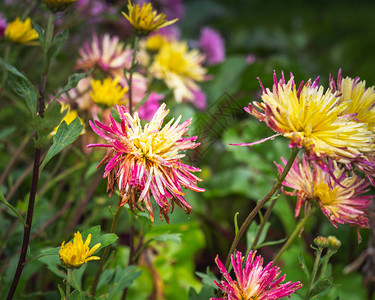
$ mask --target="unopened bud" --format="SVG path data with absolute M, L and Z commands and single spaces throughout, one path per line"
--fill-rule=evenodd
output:
M 328 247 L 332 250 L 338 250 L 341 246 L 341 241 L 334 236 L 328 236 Z
M 328 247 L 329 243 L 327 238 L 322 236 L 319 236 L 314 239 L 314 243 L 320 248 L 323 249 L 327 247 Z

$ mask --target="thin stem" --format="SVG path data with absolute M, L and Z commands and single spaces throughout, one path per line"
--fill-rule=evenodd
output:
M 322 248 L 318 248 L 318 249 L 316 252 L 316 256 L 315 260 L 311 277 L 308 288 L 305 298 L 306 299 L 310 299 L 310 294 L 314 283 L 318 268 L 321 256 L 323 250 Z
M 110 245 L 108 245 L 104 250 L 103 254 L 101 257 L 100 261 L 95 277 L 92 287 L 91 294 L 94 298 L 96 291 L 97 287 L 101 274 L 103 270 L 104 264 L 106 261 L 108 257 L 110 250 Z M 114 233 L 121 213 L 122 207 L 118 203 L 116 212 L 113 219 L 110 231 L 110 233 Z
M 128 262 L 128 266 L 130 266 L 133 262 L 133 258 L 135 253 L 134 244 L 135 227 L 134 216 L 131 215 L 130 217 L 131 223 L 129 239 L 129 246 L 130 250 Z M 125 300 L 127 296 L 128 287 L 123 290 L 122 299 L 123 300 Z
M 71 281 L 72 279 L 72 269 L 70 268 L 67 269 L 67 273 L 66 290 L 66 300 L 70 300 Z
M 29 198 L 27 215 L 26 220 L 26 226 L 24 226 L 24 233 L 21 251 L 19 261 L 17 267 L 7 298 L 7 300 L 13 299 L 14 294 L 21 276 L 26 258 L 30 237 L 36 195 L 39 178 L 39 174 L 41 153 L 41 148 L 38 142 L 36 148 L 35 146 L 34 160 L 32 181 Z M 48 72 L 49 68 L 44 65 L 45 70 L 42 76 L 41 82 L 39 90 L 40 92 L 40 96 L 38 99 L 38 111 L 39 115 L 43 118 L 44 117 L 46 84 Z M 54 16 L 51 12 L 47 27 L 46 43 L 46 47 L 50 45 L 52 40 L 53 33 L 54 27 Z M 44 62 L 49 60 L 45 57 L 47 56 L 47 51 L 48 50 L 44 49 Z
M 315 211 L 315 209 L 313 206 L 307 214 L 306 212 L 306 214 L 302 220 L 300 220 L 293 232 L 283 246 L 276 256 L 273 261 L 276 263 L 285 250 L 288 249 L 291 244 L 298 235 Z
M 7 63 L 8 63 L 10 55 L 11 47 L 12 46 L 8 43 L 5 48 L 4 58 L 4 62 Z M 8 71 L 5 67 L 3 70 L 3 76 L 1 84 L 1 85 L 4 89 L 8 76 Z
M 133 53 L 131 66 L 129 72 L 128 89 L 129 87 L 129 112 L 131 116 L 133 111 L 132 106 L 132 82 L 133 70 L 135 66 L 136 59 L 136 55 L 138 43 L 138 37 L 136 36 L 134 36 L 132 48 L 133 48 Z
M 294 147 L 286 165 L 281 175 L 279 176 L 274 185 L 269 192 L 257 205 L 250 213 L 244 222 L 241 226 L 238 232 L 233 241 L 228 254 L 225 265 L 225 268 L 228 269 L 230 262 L 230 256 L 235 250 L 241 238 L 247 229 L 253 219 L 258 213 L 263 206 L 270 200 L 274 193 L 278 190 L 285 178 L 287 174 L 292 166 L 295 159 L 299 151 L 298 147 Z
M 328 249 L 327 253 L 326 253 L 324 261 L 323 261 L 320 273 L 319 279 L 321 279 L 325 278 L 326 269 L 330 258 L 332 255 L 336 253 L 336 250 L 332 250 Z
M 264 227 L 268 220 L 273 208 L 276 203 L 276 202 L 278 199 L 278 197 L 275 197 L 267 209 L 263 219 L 261 222 L 260 226 L 257 233 L 252 245 L 251 249 L 256 249 L 257 244 L 264 228 Z

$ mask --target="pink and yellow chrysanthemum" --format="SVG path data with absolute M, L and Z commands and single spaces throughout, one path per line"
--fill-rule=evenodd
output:
M 191 118 L 180 124 L 181 115 L 174 123 L 173 119 L 162 128 L 163 122 L 169 111 L 165 109 L 164 103 L 159 108 L 150 122 L 142 127 L 137 112 L 132 117 L 123 106 L 116 106 L 121 119 L 120 125 L 109 115 L 111 121 L 108 126 L 98 121 L 90 122 L 92 129 L 101 137 L 107 140 L 108 144 L 91 144 L 86 147 L 104 147 L 110 149 L 98 166 L 105 165 L 105 172 L 103 177 L 108 179 L 107 190 L 111 196 L 118 186 L 120 193 L 119 205 L 129 204 L 130 208 L 133 212 L 135 208 L 144 212 L 144 207 L 149 211 L 151 220 L 154 221 L 153 209 L 150 196 L 152 195 L 159 206 L 161 220 L 163 214 L 168 223 L 169 219 L 168 213 L 173 211 L 174 203 L 185 209 L 186 213 L 191 213 L 191 207 L 184 197 L 183 187 L 202 193 L 204 189 L 198 187 L 197 182 L 202 180 L 191 173 L 201 170 L 185 164 L 180 160 L 186 155 L 181 152 L 197 147 L 200 143 L 193 143 L 198 137 L 184 137 L 191 122 Z
M 345 103 L 347 107 L 344 113 L 353 115 L 355 121 L 365 124 L 371 132 L 375 133 L 375 87 L 373 86 L 366 88 L 366 81 L 360 81 L 359 77 L 354 78 L 347 77 L 342 79 L 341 68 L 338 73 L 337 84 L 332 76 L 330 76 L 330 87 L 333 91 L 337 91 L 340 96 L 340 102 Z M 375 187 L 375 157 L 374 153 L 368 153 L 353 163 L 355 167 L 365 173 L 367 177 Z M 373 140 L 374 144 L 375 140 Z
M 93 68 L 98 68 L 114 76 L 123 76 L 123 68 L 130 68 L 133 50 L 125 49 L 123 43 L 119 42 L 119 37 L 115 36 L 111 38 L 109 34 L 106 34 L 99 39 L 97 35 L 93 33 L 93 39 L 91 45 L 86 41 L 84 42 L 84 46 L 78 50 L 81 56 L 77 61 L 75 68 L 87 71 Z
M 332 162 L 333 166 L 335 181 L 331 175 L 325 172 L 313 162 L 307 160 L 305 154 L 301 161 L 296 161 L 289 172 L 282 185 L 294 189 L 291 191 L 283 191 L 288 195 L 298 196 L 297 203 L 295 212 L 295 216 L 298 216 L 301 208 L 305 203 L 308 210 L 311 204 L 316 203 L 332 224 L 337 228 L 337 224 L 347 224 L 360 227 L 369 227 L 369 222 L 367 216 L 368 209 L 371 202 L 374 197 L 373 195 L 366 195 L 370 183 L 366 180 L 353 173 L 349 178 L 344 168 L 339 168 L 336 162 Z M 277 164 L 279 171 L 283 172 L 283 167 Z M 286 160 L 282 158 L 284 165 L 286 164 Z
M 374 151 L 374 134 L 364 124 L 356 122 L 351 115 L 342 115 L 346 108 L 346 103 L 339 103 L 339 95 L 328 89 L 325 93 L 323 87 L 318 85 L 318 78 L 313 82 L 309 81 L 305 84 L 302 82 L 298 88 L 295 86 L 293 75 L 287 83 L 283 77 L 278 83 L 275 73 L 274 76 L 274 83 L 272 91 L 261 84 L 263 91 L 262 98 L 263 102 L 256 102 L 250 103 L 246 111 L 265 123 L 274 131 L 290 139 L 290 147 L 304 147 L 309 155 L 319 158 L 323 158 L 327 156 L 332 159 L 342 163 L 348 163 Z M 257 143 L 239 144 L 251 146 Z
M 216 257 L 215 261 L 226 281 L 222 281 L 219 283 L 214 281 L 215 285 L 224 292 L 223 298 L 212 298 L 209 300 L 274 300 L 289 296 L 303 286 L 300 282 L 290 282 L 282 283 L 285 279 L 286 275 L 279 277 L 281 273 L 280 268 L 276 266 L 272 266 L 273 262 L 268 263 L 264 268 L 263 265 L 263 259 L 260 255 L 256 256 L 256 251 L 250 251 L 247 257 L 245 266 L 243 268 L 243 262 L 245 258 L 240 251 L 236 251 L 236 258 L 232 253 L 231 259 L 234 272 L 236 276 L 236 280 L 233 280 L 218 257 Z

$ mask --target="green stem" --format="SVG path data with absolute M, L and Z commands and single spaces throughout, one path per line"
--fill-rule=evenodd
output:
M 102 256 L 101 257 L 100 261 L 95 277 L 92 287 L 91 292 L 92 297 L 95 297 L 97 286 L 105 263 L 109 255 L 110 249 L 110 245 L 108 245 L 105 249 Z M 122 207 L 119 203 L 112 222 L 110 233 L 114 233 L 121 213 Z
M 50 13 L 47 26 L 45 39 L 44 52 L 43 64 L 44 66 L 44 74 L 47 74 L 49 70 L 50 64 L 50 62 L 48 58 L 48 51 L 52 43 L 53 34 L 55 21 L 55 17 L 54 13 Z
M 316 256 L 315 260 L 311 277 L 308 288 L 305 298 L 306 300 L 309 299 L 310 299 L 310 294 L 314 283 L 318 268 L 321 256 L 323 250 L 322 248 L 318 248 L 318 249 L 316 252 Z
M 276 256 L 273 261 L 276 263 L 285 250 L 288 249 L 291 244 L 298 235 L 315 211 L 315 207 L 312 207 L 308 213 L 306 214 L 302 220 L 300 220 L 293 232 L 288 239 Z
M 257 205 L 250 213 L 240 228 L 233 241 L 226 259 L 225 268 L 228 269 L 230 262 L 230 256 L 235 250 L 241 238 L 247 229 L 253 219 L 258 213 L 263 206 L 270 200 L 274 193 L 278 190 L 292 166 L 299 151 L 298 147 L 294 147 L 286 165 L 281 175 L 279 176 L 274 185 L 269 192 Z
M 71 292 L 70 293 L 71 287 L 72 273 L 72 269 L 70 268 L 67 269 L 67 273 L 66 290 L 66 300 L 70 300 L 70 296 Z
M 7 63 L 8 63 L 10 55 L 11 47 L 10 43 L 8 43 L 5 48 L 4 58 L 4 62 Z M 3 70 L 3 76 L 1 84 L 1 88 L 2 86 L 4 89 L 8 76 L 8 71 L 5 67 Z
M 336 253 L 336 250 L 333 251 L 333 250 L 328 249 L 327 253 L 326 253 L 324 261 L 323 261 L 320 273 L 319 279 L 321 279 L 325 278 L 326 269 L 330 258 L 332 255 Z
M 262 220 L 259 228 L 251 248 L 255 250 L 260 237 L 264 228 L 264 227 L 268 220 L 273 208 L 276 203 L 276 202 L 278 199 L 278 197 L 275 197 L 267 209 L 263 219 Z
M 23 270 L 26 259 L 30 239 L 31 229 L 33 218 L 34 208 L 39 177 L 41 153 L 41 146 L 37 136 L 36 135 L 37 142 L 35 148 L 32 180 L 29 197 L 27 214 L 26 219 L 26 226 L 24 226 L 24 233 L 20 256 L 16 270 L 7 298 L 7 300 L 13 299 L 17 287 Z M 39 90 L 40 96 L 38 99 L 38 113 L 41 118 L 45 117 L 44 116 L 45 104 L 45 95 L 47 78 L 49 67 L 46 68 L 45 63 L 49 65 L 47 55 L 47 51 L 48 50 L 44 49 L 44 71 L 42 76 L 40 85 Z M 54 17 L 51 13 L 48 23 L 47 28 L 47 32 L 46 45 L 51 45 L 53 35 L 54 27 Z
M 138 43 L 138 38 L 135 34 L 133 41 L 133 46 L 132 44 L 133 52 L 132 61 L 131 66 L 129 72 L 129 78 L 128 82 L 129 92 L 128 90 L 129 98 L 129 112 L 131 116 L 133 111 L 132 106 L 132 102 L 133 104 L 132 97 L 132 80 L 133 72 L 135 65 L 136 59 L 136 55 Z

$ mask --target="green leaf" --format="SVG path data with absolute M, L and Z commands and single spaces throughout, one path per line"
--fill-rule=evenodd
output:
M 19 213 L 17 209 L 10 204 L 5 198 L 1 192 L 0 193 L 0 202 L 4 203 L 19 219 L 22 222 L 25 227 L 29 227 L 28 226 L 23 218 Z
M 13 66 L 7 63 L 2 59 L 0 57 L 0 65 L 5 68 L 9 72 L 23 79 L 28 83 L 30 87 L 32 87 L 39 97 L 39 94 L 35 87 L 33 85 L 28 79 L 25 75 L 20 72 Z
M 234 218 L 235 232 L 235 234 L 236 236 L 239 230 L 238 225 L 238 220 L 237 218 L 239 214 L 239 212 L 236 212 Z
M 50 63 L 54 61 L 57 55 L 58 54 L 65 43 L 67 38 L 68 33 L 66 29 L 64 31 L 57 34 L 54 39 L 52 44 L 48 50 L 47 52 L 47 56 L 48 60 Z
M 65 298 L 65 294 L 64 290 L 59 286 L 61 285 L 58 285 L 58 289 L 60 293 L 61 299 L 62 300 L 66 299 Z
M 38 260 L 46 264 L 48 269 L 58 276 L 65 279 L 67 278 L 66 272 L 63 268 L 58 268 L 58 265 L 60 265 L 60 261 L 58 253 L 59 248 L 46 248 L 41 251 L 41 254 L 48 253 L 54 250 L 56 251 L 56 255 L 49 255 L 40 257 Z
M 305 274 L 308 280 L 310 277 L 310 272 L 308 268 L 307 267 L 306 262 L 304 258 L 301 253 L 299 255 L 298 253 L 299 263 L 299 264 L 301 268 Z
M 324 279 L 318 280 L 318 281 L 314 283 L 313 287 L 310 293 L 310 297 L 313 297 L 325 291 L 331 287 L 332 283 L 332 281 L 331 280 L 327 278 L 322 278 Z
M 206 300 L 214 296 L 214 289 L 208 286 L 203 286 L 199 294 L 195 291 L 195 289 L 191 287 L 189 291 L 189 300 Z
M 92 72 L 93 68 L 88 71 L 89 72 L 83 73 L 76 73 L 69 77 L 68 82 L 62 89 L 62 90 L 58 92 L 55 96 L 52 101 L 53 101 L 58 98 L 58 97 L 64 93 L 68 92 L 70 89 L 75 88 L 78 84 L 80 80 L 85 78 Z
M 195 274 L 202 279 L 202 283 L 207 286 L 209 286 L 215 289 L 217 288 L 215 284 L 214 285 L 214 281 L 215 279 L 218 283 L 219 281 L 214 274 L 210 271 L 208 267 L 207 266 L 206 275 L 205 273 L 197 272 Z
M 81 292 L 82 290 L 82 277 L 87 267 L 87 264 L 85 263 L 78 269 L 74 269 L 72 273 L 72 280 L 71 282 L 73 287 L 79 291 Z
M 112 279 L 115 273 L 115 270 L 113 269 L 108 269 L 102 272 L 104 273 L 101 274 L 97 288 L 98 290 L 103 286 L 109 283 Z
M 50 159 L 56 155 L 69 145 L 75 141 L 83 130 L 83 125 L 78 117 L 68 125 L 63 121 L 59 126 L 56 134 L 53 138 L 53 143 L 41 165 L 42 169 L 50 160 Z
M 140 271 L 136 272 L 137 267 L 135 266 L 130 266 L 124 269 L 120 268 L 119 267 L 116 271 L 114 282 L 113 286 L 110 289 L 108 299 L 117 299 L 116 295 L 124 289 L 128 287 L 141 275 L 142 271 Z
M 80 300 L 82 299 L 80 291 L 76 290 L 74 290 L 70 295 L 70 299 L 73 300 Z
M 259 249 L 263 247 L 277 245 L 283 243 L 288 239 L 286 238 L 281 239 L 272 241 L 268 241 L 257 245 L 255 248 L 255 249 Z
M 34 22 L 32 20 L 32 23 L 33 27 L 38 34 L 40 43 L 41 43 L 41 46 L 44 50 L 45 44 L 45 37 L 43 28 Z
M 97 244 L 97 243 L 101 243 L 100 249 L 99 247 L 97 251 L 98 251 L 113 243 L 118 239 L 117 235 L 113 233 L 109 233 L 102 235 L 100 235 L 101 229 L 102 228 L 98 225 L 82 232 L 81 234 L 84 241 L 85 241 L 88 235 L 91 234 L 91 241 L 89 247 L 91 247 Z
M 26 101 L 26 103 L 31 113 L 31 116 L 34 116 L 36 114 L 37 106 L 37 102 L 38 96 L 33 85 L 27 80 L 26 80 L 22 77 L 18 76 L 13 73 L 9 73 L 8 80 L 8 84 L 13 91 L 15 93 Z
M 166 241 L 181 243 L 181 234 L 179 233 L 166 233 L 155 237 L 154 240 L 155 240 L 162 242 L 168 242 Z
M 0 140 L 3 140 L 15 131 L 16 127 L 14 126 L 10 126 L 12 127 L 4 128 L 4 129 L 0 131 Z

